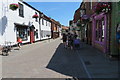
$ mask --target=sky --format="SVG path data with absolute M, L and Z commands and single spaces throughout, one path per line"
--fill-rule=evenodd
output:
M 82 2 L 26 2 L 35 8 L 39 10 L 45 14 L 46 16 L 51 17 L 51 18 L 57 20 L 55 21 L 59 21 L 62 25 L 69 26 L 69 21 L 74 19 L 73 18 L 73 17 L 76 9 L 77 10 L 78 9 L 81 3 Z

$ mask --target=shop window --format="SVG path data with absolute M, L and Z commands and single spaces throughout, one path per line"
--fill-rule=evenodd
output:
M 104 23 L 104 19 L 100 20 L 97 20 L 96 23 L 96 41 L 103 42 L 104 40 L 104 26 L 105 28 Z
M 36 38 L 38 38 L 38 29 L 36 29 Z
M 47 20 L 46 22 L 46 27 L 47 25 Z
M 44 19 L 42 19 L 42 25 L 44 25 Z
M 28 33 L 27 28 L 18 28 L 17 31 L 17 37 L 20 37 L 23 41 L 27 41 L 28 39 Z
M 23 5 L 19 3 L 19 15 L 20 17 L 24 17 L 24 9 Z
M 104 23 L 104 19 L 102 19 L 102 43 L 104 40 L 104 30 L 105 26 Z
M 43 38 L 43 30 L 41 30 L 41 38 Z
M 36 36 L 36 31 L 34 31 L 34 36 Z
M 30 31 L 28 31 L 28 36 L 30 36 Z
M 90 7 L 92 11 L 93 4 L 92 0 L 90 3 Z

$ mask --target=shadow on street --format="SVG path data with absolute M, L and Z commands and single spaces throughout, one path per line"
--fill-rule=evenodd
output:
M 104 55 L 105 54 L 96 49 L 91 46 L 87 45 L 83 43 L 84 44 L 80 44 L 83 46 L 78 50 L 75 50 L 65 49 L 63 44 L 61 43 L 56 50 L 54 54 L 51 59 L 46 68 L 50 69 L 57 72 L 68 76 L 80 78 L 117 78 L 118 76 L 118 62 L 120 62 L 116 60 L 112 60 L 108 58 L 108 57 Z
M 59 73 L 69 76 L 75 77 L 86 78 L 87 76 L 83 68 L 79 58 L 75 50 L 65 49 L 63 44 L 61 43 L 56 50 L 56 51 L 48 64 L 46 68 L 50 69 Z

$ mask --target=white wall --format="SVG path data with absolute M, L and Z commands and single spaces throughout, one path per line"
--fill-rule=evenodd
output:
M 47 21 L 48 20 L 43 19 L 44 21 L 44 25 L 42 25 L 42 18 L 40 21 L 41 25 L 40 23 L 41 27 L 41 30 L 44 31 L 49 31 L 50 33 L 50 37 L 49 38 L 51 38 L 51 22 Z M 41 37 L 41 39 L 48 39 L 48 37 L 45 35 L 44 35 L 45 33 L 42 34 L 45 36 Z M 47 27 L 46 24 L 46 20 L 47 22 Z
M 2 43 L 2 37 L 1 33 L 2 27 L 2 12 L 1 14 L 2 10 L 2 2 L 0 2 L 0 43 Z
M 7 19 L 6 14 L 8 10 L 8 6 L 7 6 L 9 2 L 7 1 L 9 0 L 1 0 L 0 3 L 0 13 L 1 11 L 0 16 L 0 44 L 4 44 L 5 40 L 5 36 L 4 35 L 5 29 L 7 25 Z

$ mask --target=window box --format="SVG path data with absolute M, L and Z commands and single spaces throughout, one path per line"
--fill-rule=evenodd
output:
M 111 6 L 110 3 L 106 2 L 100 2 L 98 3 L 94 6 L 93 11 L 97 14 L 101 13 L 102 12 L 107 13 L 111 10 Z
M 40 17 L 36 14 L 32 16 L 32 18 L 36 18 Z
M 14 10 L 12 11 L 16 10 L 19 6 L 19 5 L 15 3 L 11 3 L 13 4 L 9 4 L 11 5 L 9 6 L 11 10 Z

